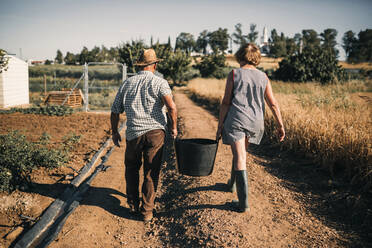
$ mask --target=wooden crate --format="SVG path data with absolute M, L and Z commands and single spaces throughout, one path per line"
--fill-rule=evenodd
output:
M 50 105 L 62 105 L 62 104 L 68 95 L 67 99 L 63 106 L 76 107 L 80 107 L 82 106 L 84 102 L 84 98 L 82 93 L 80 89 L 74 89 L 72 93 L 69 95 L 71 91 L 71 89 L 64 89 L 61 91 L 54 91 L 48 92 L 48 94 L 46 98 L 45 99 L 44 103 Z

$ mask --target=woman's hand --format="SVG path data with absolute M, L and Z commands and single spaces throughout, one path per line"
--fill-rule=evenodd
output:
M 283 126 L 281 127 L 280 127 L 277 129 L 278 133 L 279 141 L 282 142 L 284 140 L 285 136 L 285 131 Z

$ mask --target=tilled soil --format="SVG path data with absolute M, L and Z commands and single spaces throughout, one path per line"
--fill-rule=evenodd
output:
M 77 113 L 66 116 L 47 116 L 31 114 L 14 113 L 0 115 L 0 133 L 4 134 L 8 132 L 17 130 L 26 136 L 29 141 L 37 141 L 42 134 L 46 133 L 50 135 L 50 147 L 58 147 L 66 136 L 73 134 L 80 135 L 80 141 L 71 152 L 71 159 L 68 165 L 58 168 L 52 170 L 48 170 L 43 168 L 35 169 L 31 175 L 32 184 L 22 186 L 20 190 L 16 190 L 10 194 L 4 193 L 0 193 L 0 247 L 8 247 L 16 237 L 12 234 L 4 238 L 10 231 L 15 229 L 19 233 L 23 227 L 27 227 L 31 224 L 30 219 L 37 219 L 41 214 L 53 201 L 58 196 L 62 193 L 68 183 L 94 154 L 109 136 L 110 130 L 110 118 L 108 114 L 84 113 Z M 30 217 L 25 218 L 21 216 Z
M 272 145 L 265 144 L 269 151 L 255 147 L 251 147 L 247 162 L 249 185 L 249 198 L 251 211 L 247 213 L 237 213 L 230 203 L 237 195 L 225 191 L 225 184 L 230 174 L 232 155 L 229 147 L 220 143 L 213 173 L 207 177 L 190 177 L 181 175 L 176 171 L 172 141 L 167 138 L 166 159 L 162 172 L 154 218 L 150 223 L 145 224 L 130 214 L 126 202 L 123 161 L 125 146 L 124 137 L 120 148 L 116 148 L 105 165 L 112 166 L 105 172 L 101 172 L 94 180 L 91 187 L 80 205 L 67 221 L 62 231 L 50 247 L 227 247 L 368 247 L 367 241 L 361 239 L 358 234 L 345 227 L 341 219 L 330 218 L 328 209 L 323 209 L 326 198 L 319 194 L 313 194 L 311 181 L 323 183 L 323 177 L 316 174 L 308 161 L 281 153 Z M 181 138 L 205 138 L 214 139 L 218 119 L 194 103 L 180 90 L 176 90 L 175 99 L 179 113 Z

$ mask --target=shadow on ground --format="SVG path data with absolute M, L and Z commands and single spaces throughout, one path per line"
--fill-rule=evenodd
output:
M 366 192 L 361 190 L 362 187 L 352 185 L 340 175 L 332 176 L 319 165 L 312 160 L 303 158 L 300 154 L 295 154 L 290 151 L 282 151 L 279 144 L 271 144 L 265 136 L 260 146 L 251 145 L 249 149 L 250 153 L 260 158 L 263 158 L 266 162 L 260 160 L 255 162 L 264 166 L 267 172 L 283 180 L 284 186 L 291 190 L 302 194 L 304 198 L 300 199 L 313 214 L 327 225 L 345 234 L 350 241 L 351 247 L 372 247 L 372 192 Z M 185 93 L 198 105 L 202 107 L 218 118 L 219 108 L 219 103 L 211 102 L 187 91 Z
M 351 185 L 341 176 L 332 176 L 319 165 L 308 159 L 297 156 L 289 151 L 281 151 L 280 146 L 272 145 L 265 139 L 261 146 L 251 146 L 249 150 L 250 153 L 264 159 L 265 162 L 259 161 L 254 161 L 264 166 L 266 171 L 282 180 L 284 186 L 293 191 L 301 193 L 302 199 L 298 199 L 320 220 L 327 225 L 345 234 L 350 241 L 351 247 L 367 247 L 372 245 L 372 213 L 371 208 L 372 200 L 372 196 L 371 192 L 361 192 L 359 188 Z
M 111 188 L 107 188 L 97 187 L 90 186 L 89 190 L 85 193 L 83 198 L 80 202 L 80 205 L 88 205 L 100 207 L 104 209 L 110 213 L 119 217 L 130 219 L 138 219 L 129 213 L 129 208 L 121 207 L 121 202 L 118 198 L 118 196 L 125 197 L 126 199 L 126 195 L 121 192 Z M 68 199 L 61 199 L 61 193 L 68 187 L 72 186 L 68 184 L 57 183 L 53 184 L 43 184 L 33 183 L 28 192 L 34 193 L 42 195 L 56 199 L 66 200 Z

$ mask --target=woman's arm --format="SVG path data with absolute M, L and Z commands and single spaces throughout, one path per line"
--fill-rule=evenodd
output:
M 284 140 L 285 134 L 285 132 L 281 114 L 278 103 L 273 94 L 271 84 L 269 80 L 265 91 L 265 100 L 268 105 L 270 108 L 278 124 L 278 128 L 279 138 L 280 142 Z
M 218 140 L 220 138 L 223 126 L 223 124 L 231 104 L 233 93 L 233 71 L 231 71 L 228 76 L 227 79 L 224 96 L 220 107 L 219 117 L 218 130 L 217 128 L 216 139 Z

